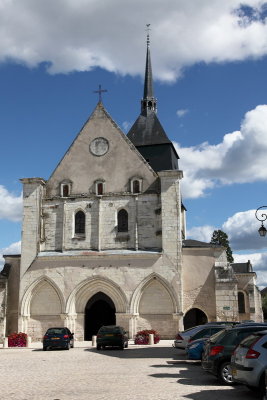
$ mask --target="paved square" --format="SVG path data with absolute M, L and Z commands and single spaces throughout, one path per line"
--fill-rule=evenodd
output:
M 114 349 L 99 351 L 91 347 L 77 347 L 68 351 L 64 350 L 58 350 L 43 352 L 41 348 L 31 349 L 0 349 L 1 400 L 107 400 L 171 400 L 182 399 L 205 400 L 246 400 L 254 398 L 252 393 L 243 386 L 229 387 L 219 385 L 214 377 L 204 372 L 198 363 L 186 361 L 183 351 L 172 348 L 170 344 L 162 342 L 158 345 L 143 347 L 130 344 L 128 349 L 123 351 Z

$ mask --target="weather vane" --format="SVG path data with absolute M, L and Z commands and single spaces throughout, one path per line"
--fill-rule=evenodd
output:
M 102 102 L 102 94 L 103 92 L 107 92 L 107 90 L 103 89 L 101 89 L 101 84 L 99 84 L 99 89 L 95 91 L 92 92 L 100 94 L 99 95 L 99 102 Z

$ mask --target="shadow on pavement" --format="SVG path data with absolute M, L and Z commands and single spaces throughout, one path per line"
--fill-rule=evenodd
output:
M 96 353 L 109 357 L 113 357 L 125 359 L 144 358 L 156 358 L 171 359 L 176 360 L 181 358 L 185 358 L 185 356 L 180 356 L 174 348 L 170 347 L 141 347 L 143 348 L 137 347 L 132 347 L 122 350 L 115 348 L 106 348 L 103 350 L 96 350 L 95 348 L 85 349 L 84 351 Z
M 191 393 L 186 395 L 183 395 L 183 399 L 184 398 L 195 400 L 214 400 L 212 399 L 221 400 L 226 400 L 224 399 L 232 400 L 230 399 L 237 400 L 241 399 L 243 400 L 256 399 L 258 398 L 254 393 L 250 392 L 244 387 L 243 386 L 242 390 L 231 390 L 227 389 L 215 390 L 204 390 L 200 392 Z

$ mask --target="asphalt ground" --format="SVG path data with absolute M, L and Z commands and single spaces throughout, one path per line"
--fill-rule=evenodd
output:
M 127 400 L 173 400 L 182 399 L 205 400 L 241 400 L 256 399 L 256 395 L 241 385 L 231 387 L 220 385 L 216 378 L 202 370 L 198 362 L 185 360 L 184 351 L 173 348 L 170 341 L 162 341 L 158 344 L 151 346 L 138 346 L 130 343 L 129 348 L 125 350 L 109 349 L 98 351 L 86 342 L 78 343 L 74 349 L 66 350 L 60 350 L 42 351 L 41 344 L 33 344 L 31 348 L 0 348 L 0 400 Z

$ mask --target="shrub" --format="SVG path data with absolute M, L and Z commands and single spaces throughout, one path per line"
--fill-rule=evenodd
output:
M 8 336 L 8 347 L 26 347 L 27 338 L 27 334 L 25 333 L 20 332 L 18 333 L 13 333 Z
M 144 330 L 137 332 L 137 333 L 135 337 L 135 344 L 148 344 L 149 342 L 149 334 L 154 334 L 154 344 L 157 344 L 160 340 L 160 335 L 154 330 Z

